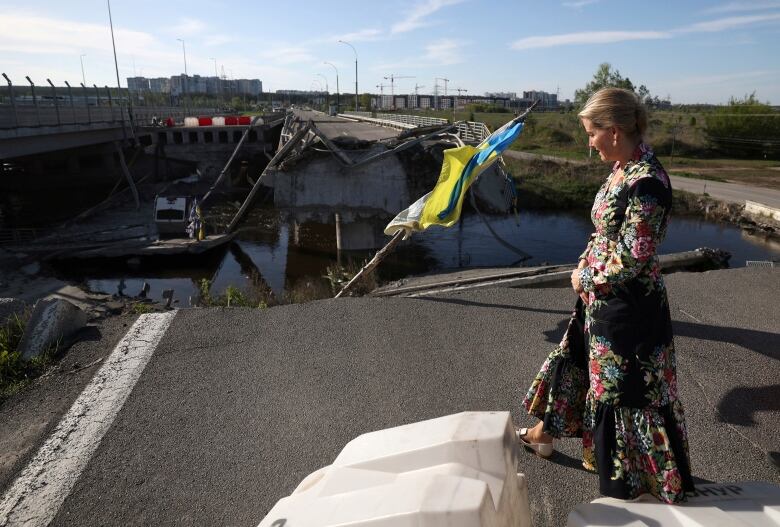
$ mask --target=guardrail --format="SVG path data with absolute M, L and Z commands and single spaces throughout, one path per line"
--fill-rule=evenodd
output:
M 491 133 L 485 124 L 481 122 L 475 122 L 467 121 L 458 123 L 457 132 L 458 136 L 465 142 L 473 142 L 480 143 L 486 139 Z
M 206 108 L 164 107 L 156 107 L 134 106 L 131 110 L 132 121 L 135 126 L 151 126 L 155 117 L 159 123 L 163 122 L 169 117 L 178 123 L 183 123 L 185 117 L 198 116 L 218 116 L 224 114 L 218 108 Z
M 346 112 L 338 115 L 349 118 L 356 118 L 361 121 L 401 130 L 409 129 L 424 126 L 428 126 L 445 125 L 449 123 L 447 119 L 413 115 L 382 113 L 377 113 L 376 118 L 370 117 L 368 112 Z M 491 133 L 485 124 L 481 122 L 475 122 L 468 121 L 458 123 L 457 128 L 457 134 L 465 143 L 479 143 L 485 140 Z
M 347 111 L 342 113 L 344 115 L 362 117 L 366 117 L 370 118 L 372 117 L 372 113 L 371 112 L 361 111 Z
M 411 124 L 415 126 L 425 126 L 442 125 L 449 124 L 447 119 L 413 115 L 386 113 L 377 113 L 376 118 L 389 121 L 395 121 L 408 124 Z
M 412 129 L 418 127 L 417 125 L 404 123 L 396 120 L 388 120 L 379 118 L 365 117 L 359 116 L 352 114 L 338 114 L 339 117 L 356 118 L 363 122 L 374 124 L 379 126 L 402 130 Z

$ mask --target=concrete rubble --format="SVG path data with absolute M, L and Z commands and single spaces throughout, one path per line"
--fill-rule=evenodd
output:
M 62 339 L 66 339 L 85 326 L 87 322 L 87 314 L 75 305 L 66 300 L 57 298 L 39 300 L 36 304 L 21 340 L 18 350 L 22 355 L 22 359 L 29 360 L 42 354 L 53 344 Z

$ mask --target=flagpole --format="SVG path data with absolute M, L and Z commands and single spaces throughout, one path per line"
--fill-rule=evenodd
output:
M 344 295 L 365 275 L 369 273 L 384 259 L 386 255 L 390 253 L 400 241 L 403 237 L 405 231 L 401 228 L 384 247 L 377 252 L 370 262 L 363 267 L 339 292 L 334 298 L 338 298 Z

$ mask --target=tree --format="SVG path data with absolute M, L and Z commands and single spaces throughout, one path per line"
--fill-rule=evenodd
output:
M 649 91 L 644 84 L 636 88 L 628 77 L 624 78 L 617 69 L 613 70 L 611 64 L 607 63 L 600 64 L 593 77 L 593 80 L 586 85 L 584 89 L 575 91 L 575 102 L 579 105 L 583 105 L 591 95 L 600 89 L 608 87 L 613 87 L 627 89 L 635 92 L 641 98 L 643 102 L 649 102 L 651 98 Z
M 363 93 L 360 97 L 360 103 L 361 111 L 365 111 L 370 112 L 372 111 L 371 104 L 371 94 L 367 93 Z
M 744 158 L 766 158 L 775 159 L 780 158 L 780 113 L 776 111 L 767 103 L 760 103 L 754 93 L 741 99 L 731 98 L 729 104 L 714 111 L 705 117 L 706 129 L 706 135 L 711 147 L 716 151 L 730 156 Z

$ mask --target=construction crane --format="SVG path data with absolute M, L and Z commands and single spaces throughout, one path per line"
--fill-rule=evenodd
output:
M 414 90 L 414 99 L 413 103 L 410 103 L 410 107 L 417 108 L 419 108 L 418 89 L 426 87 L 423 85 L 419 85 L 415 83 Z
M 435 109 L 439 109 L 438 90 L 439 86 L 438 81 L 444 81 L 444 95 L 447 96 L 447 83 L 451 80 L 446 78 L 435 78 L 434 90 L 435 102 Z
M 392 109 L 395 110 L 394 86 L 395 80 L 397 79 L 416 78 L 413 76 L 399 76 L 392 74 L 388 77 L 384 77 L 385 80 L 390 80 L 391 93 L 392 105 Z
M 464 92 L 468 92 L 468 89 L 457 88 L 453 89 L 458 92 L 458 97 L 460 97 Z M 456 98 L 453 105 L 453 113 L 458 104 L 458 99 Z
M 379 84 L 375 87 L 380 89 L 380 96 L 379 105 L 380 109 L 383 109 L 384 107 L 383 89 L 389 86 L 390 85 L 383 84 Z

